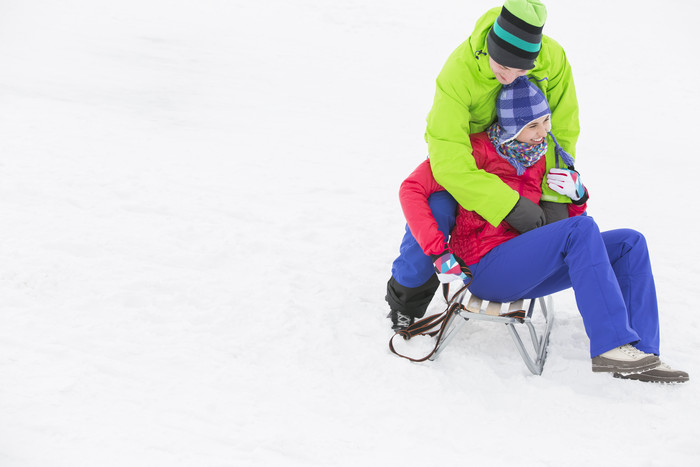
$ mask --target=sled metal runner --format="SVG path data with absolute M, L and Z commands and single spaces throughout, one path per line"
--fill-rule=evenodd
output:
M 446 331 L 434 354 L 429 358 L 434 361 L 468 320 L 484 321 L 505 324 L 521 357 L 532 374 L 541 375 L 546 361 L 549 338 L 554 319 L 553 307 L 548 307 L 546 297 L 518 301 L 507 303 L 507 311 L 501 314 L 504 303 L 486 301 L 468 293 L 465 289 L 452 299 L 461 304 L 460 309 L 452 315 L 451 322 L 446 324 Z M 532 321 L 532 316 L 537 307 L 544 317 L 545 323 L 544 328 L 539 334 Z M 518 329 L 523 327 L 527 329 L 533 349 L 528 351 Z M 463 300 L 469 294 L 469 299 L 465 307 Z M 526 301 L 529 301 L 526 311 L 523 306 Z

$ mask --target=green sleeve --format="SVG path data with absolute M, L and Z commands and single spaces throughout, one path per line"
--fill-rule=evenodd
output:
M 519 198 L 519 194 L 509 187 L 497 176 L 477 168 L 468 134 L 483 131 L 495 118 L 495 100 L 501 85 L 488 87 L 479 82 L 474 70 L 470 70 L 460 56 L 462 52 L 459 48 L 447 61 L 437 80 L 437 85 L 433 105 L 427 119 L 426 137 L 433 174 L 437 182 L 445 188 L 464 209 L 475 211 L 491 224 L 497 226 L 511 210 Z

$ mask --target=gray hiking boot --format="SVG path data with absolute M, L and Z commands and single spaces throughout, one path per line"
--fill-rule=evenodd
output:
M 689 381 L 689 376 L 686 372 L 674 369 L 662 362 L 657 367 L 644 371 L 636 373 L 614 373 L 613 376 L 617 378 L 636 380 L 646 382 L 669 383 L 681 383 Z
M 613 349 L 597 356 L 592 359 L 592 372 L 613 372 L 622 373 L 639 372 L 652 369 L 656 367 L 661 363 L 659 359 L 656 355 L 646 353 L 639 350 L 628 344 Z

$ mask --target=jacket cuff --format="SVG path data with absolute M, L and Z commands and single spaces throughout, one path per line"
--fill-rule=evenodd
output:
M 589 197 L 588 190 L 586 189 L 584 194 L 579 200 L 575 200 L 577 201 L 572 200 L 572 203 L 579 206 L 584 204 L 588 201 Z

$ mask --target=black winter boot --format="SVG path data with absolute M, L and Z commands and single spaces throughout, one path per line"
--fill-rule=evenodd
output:
M 406 329 L 414 323 L 414 317 L 404 314 L 397 310 L 392 310 L 387 317 L 391 319 L 392 323 L 392 328 L 395 332 Z
M 438 288 L 440 283 L 436 275 L 433 275 L 426 283 L 420 286 L 412 288 L 401 285 L 394 277 L 391 277 L 387 284 L 387 293 L 385 298 L 388 303 L 391 310 L 398 310 L 404 315 L 415 318 L 419 318 L 423 317 Z

